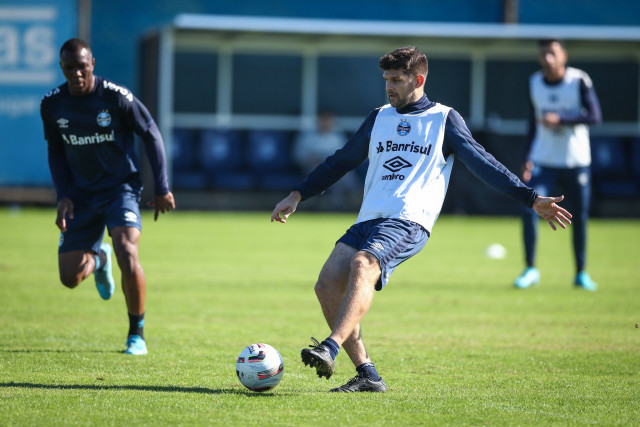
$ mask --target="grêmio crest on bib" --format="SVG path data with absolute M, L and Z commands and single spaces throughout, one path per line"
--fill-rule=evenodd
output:
M 411 130 L 411 124 L 408 120 L 402 119 L 399 123 L 397 127 L 397 132 L 399 136 L 405 136 L 409 134 Z

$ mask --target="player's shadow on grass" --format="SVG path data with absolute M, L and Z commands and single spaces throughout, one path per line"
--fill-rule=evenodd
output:
M 110 353 L 117 354 L 124 354 L 126 349 L 116 350 L 103 350 L 97 349 L 93 350 L 89 349 L 10 349 L 8 350 L 0 350 L 0 353 L 4 352 L 5 353 L 95 353 L 106 354 Z
M 124 353 L 125 350 L 112 350 L 108 351 L 102 350 L 93 350 L 87 349 L 83 350 L 71 349 L 9 349 L 7 350 L 0 350 L 0 352 L 5 353 Z
M 80 384 L 63 384 L 57 385 L 13 382 L 0 383 L 0 388 L 16 388 L 39 389 L 68 390 L 135 390 L 139 391 L 170 392 L 197 393 L 206 394 L 244 394 L 244 391 L 240 389 L 213 389 L 201 387 L 160 386 L 121 385 L 102 385 Z
M 220 394 L 241 395 L 249 397 L 268 396 L 274 396 L 275 394 L 271 392 L 263 392 L 259 393 L 251 392 L 243 388 L 209 389 L 211 388 L 197 387 L 163 386 L 116 385 L 102 385 L 80 384 L 64 384 L 58 385 L 14 382 L 10 382 L 0 383 L 0 388 L 15 388 L 38 389 L 67 390 L 112 390 L 116 391 L 123 390 L 149 391 L 156 392 L 177 392 L 188 393 L 211 394 Z M 284 393 L 280 392 L 277 394 L 281 395 Z

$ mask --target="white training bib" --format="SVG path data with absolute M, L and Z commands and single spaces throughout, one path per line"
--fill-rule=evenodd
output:
M 560 83 L 551 85 L 545 83 L 543 73 L 539 71 L 533 74 L 530 79 L 530 93 L 536 121 L 536 133 L 531 147 L 530 158 L 536 165 L 567 168 L 582 167 L 590 166 L 591 161 L 589 135 L 589 127 L 585 124 L 573 124 L 561 125 L 552 128 L 542 125 L 540 121 L 545 113 L 550 112 L 562 113 L 570 115 L 578 115 L 583 106 L 580 91 L 580 83 L 583 79 L 587 85 L 592 85 L 591 81 L 587 74 L 580 70 L 567 66 L 565 76 Z
M 451 108 L 440 104 L 436 105 L 422 112 L 410 114 L 400 114 L 390 105 L 382 106 L 373 125 L 368 155 L 369 165 L 365 182 L 363 202 L 356 223 L 378 218 L 393 218 L 409 220 L 418 223 L 430 232 L 441 210 L 446 193 L 453 164 L 453 154 L 445 159 L 442 153 L 445 127 L 447 116 Z

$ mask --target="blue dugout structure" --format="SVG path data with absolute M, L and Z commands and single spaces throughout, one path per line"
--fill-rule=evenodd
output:
M 143 62 L 142 98 L 151 103 L 164 135 L 172 135 L 175 129 L 189 129 L 194 132 L 191 143 L 196 151 L 201 149 L 199 133 L 213 131 L 234 132 L 238 137 L 245 161 L 237 163 L 234 174 L 251 176 L 243 181 L 247 191 L 272 190 L 283 192 L 289 189 L 297 172 L 285 159 L 290 155 L 291 136 L 314 126 L 316 114 L 323 109 L 336 113 L 338 129 L 346 133 L 354 132 L 370 110 L 387 102 L 377 60 L 383 54 L 402 45 L 416 45 L 426 53 L 431 63 L 425 90 L 431 99 L 454 107 L 462 114 L 477 140 L 483 144 L 514 172 L 519 173 L 528 109 L 528 76 L 538 68 L 536 39 L 558 36 L 566 41 L 572 65 L 586 70 L 592 77 L 604 111 L 604 124 L 592 127 L 593 138 L 613 138 L 623 149 L 611 153 L 621 153 L 628 173 L 620 174 L 605 187 L 597 186 L 594 207 L 595 214 L 616 215 L 608 199 L 621 199 L 634 210 L 640 210 L 640 185 L 633 172 L 640 168 L 628 155 L 640 130 L 640 27 L 513 24 L 475 24 L 252 17 L 250 16 L 178 15 L 170 25 L 147 36 L 142 42 Z M 445 203 L 444 212 L 490 214 L 501 212 L 516 213 L 518 207 L 486 188 L 466 184 L 473 179 L 463 167 L 454 168 L 452 189 Z M 278 134 L 281 141 L 274 156 L 283 162 L 281 169 L 269 171 L 281 177 L 265 188 L 266 173 L 255 170 L 258 150 L 250 136 L 260 132 Z M 194 187 L 177 185 L 176 190 L 224 190 L 212 167 L 202 164 L 187 173 L 203 176 Z M 594 166 L 612 159 L 599 156 L 600 150 L 594 150 Z M 172 143 L 169 138 L 166 151 L 178 161 Z M 174 170 L 174 183 L 187 182 Z M 229 185 L 237 191 L 239 180 Z

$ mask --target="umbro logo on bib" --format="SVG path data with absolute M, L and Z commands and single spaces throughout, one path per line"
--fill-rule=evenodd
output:
M 397 156 L 387 161 L 383 164 L 383 167 L 393 172 L 397 172 L 404 168 L 407 168 L 412 166 L 413 165 L 401 157 Z

